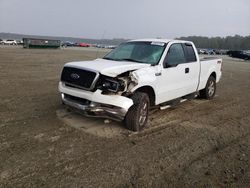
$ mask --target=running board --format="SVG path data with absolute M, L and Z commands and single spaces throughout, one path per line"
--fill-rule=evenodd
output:
M 198 95 L 196 92 L 185 96 L 181 98 L 178 98 L 162 104 L 160 106 L 160 110 L 164 110 L 173 106 L 175 106 L 188 100 L 190 100 L 196 98 Z
M 171 107 L 171 105 L 168 105 L 164 106 L 160 106 L 160 110 L 164 110 Z

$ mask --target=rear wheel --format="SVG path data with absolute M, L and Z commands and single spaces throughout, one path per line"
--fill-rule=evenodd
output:
M 206 86 L 202 91 L 201 89 L 200 94 L 201 98 L 204 98 L 209 100 L 213 98 L 214 98 L 216 90 L 216 81 L 214 77 L 212 76 L 210 76 L 207 82 Z
M 133 106 L 130 107 L 125 118 L 125 124 L 127 128 L 128 129 L 132 131 L 139 131 L 147 124 L 148 118 L 149 102 L 149 98 L 147 94 L 142 92 L 137 92 L 130 98 L 132 99 L 134 103 Z

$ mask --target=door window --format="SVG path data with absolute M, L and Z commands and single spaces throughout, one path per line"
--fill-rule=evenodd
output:
M 179 64 L 187 62 L 186 61 L 185 56 L 182 45 L 180 44 L 174 44 L 169 48 L 165 62 L 165 67 L 170 67 L 175 66 Z

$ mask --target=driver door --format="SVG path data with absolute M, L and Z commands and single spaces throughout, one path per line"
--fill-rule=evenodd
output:
M 187 67 L 185 55 L 184 50 L 181 43 L 175 43 L 170 46 L 170 47 L 164 61 L 162 70 L 161 75 L 157 77 L 157 86 L 158 96 L 159 96 L 157 101 L 155 102 L 158 104 L 178 98 L 183 96 L 187 94 L 186 86 L 185 77 L 187 73 Z

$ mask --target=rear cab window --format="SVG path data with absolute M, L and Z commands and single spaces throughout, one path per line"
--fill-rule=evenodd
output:
M 184 43 L 183 46 L 185 53 L 186 61 L 187 63 L 192 62 L 196 62 L 197 60 L 195 52 L 192 44 L 190 43 Z

